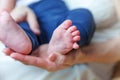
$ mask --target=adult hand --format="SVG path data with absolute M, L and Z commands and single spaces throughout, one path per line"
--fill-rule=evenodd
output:
M 67 68 L 75 64 L 94 62 L 97 63 L 114 63 L 120 61 L 120 38 L 114 38 L 116 39 L 112 39 L 105 41 L 101 42 L 92 44 L 83 48 L 76 50 L 74 50 L 69 53 L 65 55 L 59 54 L 53 54 L 56 55 L 56 61 L 53 62 L 49 60 L 48 54 L 44 51 L 47 51 L 47 47 L 49 46 L 45 45 L 41 45 L 34 53 L 33 51 L 33 55 L 29 56 L 31 55 L 23 55 L 19 53 L 13 53 L 15 52 L 9 49 L 5 49 L 4 52 L 8 55 L 9 55 L 15 59 L 20 61 L 26 64 L 35 66 L 46 69 L 49 71 L 56 71 L 58 70 Z M 81 51 L 82 49 L 82 53 Z
M 29 8 L 25 6 L 20 6 L 22 7 L 17 7 L 14 9 L 13 10 L 11 13 L 12 18 L 18 23 L 20 22 L 27 21 L 30 26 L 31 29 L 34 33 L 39 35 L 40 34 L 39 25 L 37 21 L 37 19 L 33 11 Z
M 57 53 L 55 54 L 57 57 L 55 61 L 56 62 L 53 62 L 49 60 L 49 56 L 46 51 L 47 51 L 48 44 L 47 46 L 47 44 L 45 45 L 41 45 L 37 50 L 32 53 L 32 55 L 24 55 L 19 53 L 15 53 L 15 52 L 9 49 L 8 48 L 3 51 L 8 55 L 9 55 L 16 60 L 17 60 L 25 64 L 30 65 L 37 66 L 37 67 L 45 69 L 52 72 L 55 71 L 63 69 L 70 67 L 78 62 L 78 60 L 77 62 L 78 58 L 80 63 L 80 57 L 81 57 L 84 55 L 80 53 L 80 50 L 79 53 L 77 53 L 74 51 L 73 51 L 70 53 L 66 55 L 58 54 Z

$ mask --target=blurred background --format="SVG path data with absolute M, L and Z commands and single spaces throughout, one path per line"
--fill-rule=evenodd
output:
M 111 38 L 111 37 L 115 37 L 120 36 L 120 21 L 119 23 L 120 17 L 120 0 L 64 0 L 67 5 L 68 6 L 70 10 L 77 8 L 86 8 L 90 10 L 92 12 L 95 19 L 96 25 L 97 25 L 97 29 L 93 38 L 92 42 L 97 42 L 104 41 Z M 20 63 L 15 61 L 9 57 L 6 56 L 1 52 L 0 57 L 0 80 L 21 80 L 21 78 L 24 74 L 28 74 L 30 72 L 32 73 L 30 69 L 35 69 L 33 67 L 29 67 L 24 65 Z M 86 65 L 88 66 L 84 68 L 88 68 L 84 71 L 88 70 L 88 72 L 91 71 L 93 75 L 98 77 L 100 79 L 94 79 L 97 80 L 120 80 L 120 62 L 119 62 L 115 64 L 96 64 L 98 63 L 91 64 L 93 63 Z M 40 0 L 17 0 L 17 6 L 29 5 L 30 4 L 38 1 Z M 33 77 L 25 78 L 26 79 L 33 79 L 38 76 L 35 72 L 40 69 L 36 69 L 34 70 L 33 70 L 33 74 L 29 75 Z M 1 42 L 0 45 L 0 52 L 4 47 L 4 46 Z M 14 68 L 19 70 L 18 74 L 13 70 Z M 17 76 L 15 77 L 14 75 L 10 75 L 8 74 L 12 74 L 10 73 L 15 74 L 13 73 L 14 71 Z M 89 78 L 89 77 L 91 76 L 87 76 L 88 78 L 87 80 L 93 80 Z M 25 70 L 29 72 L 25 72 L 22 70 Z M 21 70 L 20 68 L 19 66 L 21 66 Z M 80 68 L 79 64 L 78 67 Z M 82 68 L 83 70 L 83 65 Z M 37 80 L 39 79 L 34 79 Z M 49 79 L 52 80 L 54 79 Z M 40 73 L 39 71 L 38 73 Z M 46 78 L 45 80 L 47 80 Z M 6 78 L 7 77 L 9 78 Z

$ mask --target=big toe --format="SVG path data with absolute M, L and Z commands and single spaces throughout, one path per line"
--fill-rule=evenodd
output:
M 72 21 L 70 20 L 66 20 L 58 27 L 60 27 L 66 30 L 72 25 Z

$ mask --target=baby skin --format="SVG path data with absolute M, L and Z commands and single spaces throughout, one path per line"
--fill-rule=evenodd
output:
M 3 11 L 0 15 L 0 41 L 2 41 L 7 47 L 16 52 L 24 54 L 29 54 L 30 53 L 32 49 L 32 45 L 30 40 L 26 34 L 20 27 L 12 18 L 9 14 L 10 13 L 8 13 L 4 11 L 4 13 Z
M 4 12 L 0 14 L 0 40 L 9 48 L 15 52 L 23 54 L 28 54 L 30 53 L 32 49 L 32 45 L 31 41 L 27 35 L 21 27 L 20 29 L 20 26 L 16 24 L 16 23 L 12 18 L 7 12 Z M 59 26 L 55 29 L 49 44 L 48 49 L 48 54 L 56 53 L 65 54 L 72 50 L 73 49 L 78 49 L 79 47 L 80 46 L 76 43 L 80 40 L 80 33 L 77 29 L 76 26 L 72 26 L 72 22 L 71 20 L 67 20 L 65 21 Z

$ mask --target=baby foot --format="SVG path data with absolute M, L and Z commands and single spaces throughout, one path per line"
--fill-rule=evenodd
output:
M 76 26 L 70 26 L 72 25 L 72 21 L 71 20 L 67 20 L 65 21 L 56 29 L 55 30 L 52 37 L 48 47 L 48 54 L 52 54 L 57 52 L 58 53 L 62 54 L 66 54 L 73 49 L 78 49 L 79 48 L 79 44 L 78 46 L 77 41 L 81 40 L 80 39 L 80 35 L 79 37 L 80 33 L 77 29 Z
M 16 23 L 7 12 L 5 12 L 5 11 L 1 13 L 0 18 L 0 40 L 8 47 L 16 52 L 24 54 L 29 54 L 31 52 L 32 46 L 30 39 L 28 37 L 25 32 L 21 29 L 19 25 L 16 24 Z

